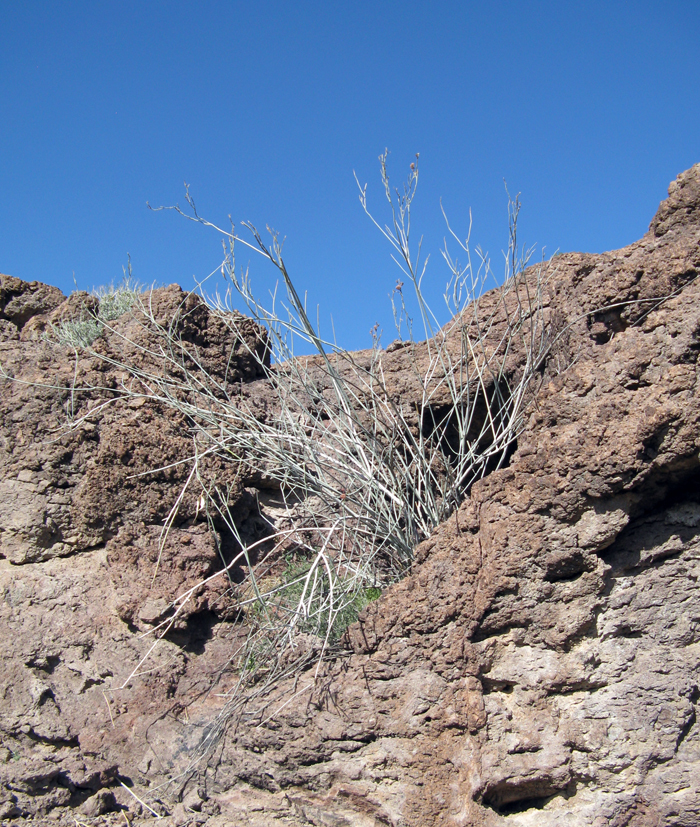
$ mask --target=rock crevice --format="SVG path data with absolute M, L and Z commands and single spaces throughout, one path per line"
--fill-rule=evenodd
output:
M 230 728 L 176 803 L 157 786 L 184 768 L 223 706 L 219 696 L 236 676 L 226 665 L 242 631 L 224 578 L 200 590 L 144 671 L 125 683 L 149 646 L 147 633 L 166 617 L 172 599 L 222 566 L 220 549 L 197 515 L 197 498 L 186 496 L 165 547 L 159 532 L 188 472 L 174 463 L 187 453 L 187 423 L 155 406 L 133 402 L 99 408 L 98 394 L 74 388 L 114 388 L 118 378 L 99 356 L 79 359 L 46 343 L 48 325 L 76 309 L 52 287 L 0 277 L 0 362 L 14 381 L 2 380 L 0 451 L 0 625 L 7 648 L 0 683 L 0 818 L 68 818 L 76 806 L 104 824 L 117 823 L 118 807 L 131 809 L 131 824 L 146 816 L 117 782 L 127 778 L 171 824 L 324 825 L 587 827 L 670 827 L 700 824 L 700 590 L 700 282 L 700 164 L 677 177 L 642 240 L 622 250 L 599 255 L 559 254 L 543 298 L 554 344 L 542 369 L 542 383 L 508 464 L 475 484 L 457 512 L 417 549 L 412 572 L 368 606 L 345 635 L 346 656 L 328 664 L 318 681 L 302 675 L 277 714 Z M 242 349 L 228 362 L 233 345 L 201 306 L 172 286 L 157 294 L 164 320 L 186 301 L 193 302 L 183 328 L 212 371 L 231 370 L 250 398 L 265 397 L 264 383 Z M 254 494 L 262 478 L 242 478 L 233 465 L 213 462 L 206 472 L 229 484 L 236 520 L 255 532 Z M 387 352 L 387 374 L 401 395 L 412 391 L 401 371 L 405 348 Z M 60 430 L 67 412 L 93 406 L 97 413 L 76 430 Z M 98 346 L 107 354 L 117 346 L 108 333 Z

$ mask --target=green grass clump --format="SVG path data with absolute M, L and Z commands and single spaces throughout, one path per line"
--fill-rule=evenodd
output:
M 315 636 L 330 643 L 337 643 L 349 626 L 357 620 L 360 613 L 369 603 L 379 598 L 382 593 L 381 588 L 358 585 L 358 577 L 333 577 L 333 585 L 311 561 L 290 562 L 281 577 L 282 582 L 277 591 L 275 612 L 279 615 L 292 619 L 297 631 Z
M 98 318 L 85 314 L 78 318 L 63 321 L 56 325 L 50 323 L 51 338 L 60 344 L 65 345 L 77 350 L 87 348 L 102 334 L 103 324 Z
M 96 297 L 99 303 L 97 314 L 84 306 L 79 317 L 63 321 L 55 325 L 50 323 L 51 339 L 79 351 L 89 347 L 103 334 L 105 324 L 118 318 L 131 309 L 136 302 L 141 291 L 138 285 L 126 276 L 122 283 L 116 286 L 112 285 L 100 287 L 94 290 L 92 295 Z

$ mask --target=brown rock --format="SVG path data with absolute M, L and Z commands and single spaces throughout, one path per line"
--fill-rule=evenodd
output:
M 31 318 L 43 314 L 47 314 L 64 302 L 65 298 L 58 288 L 36 282 L 27 283 L 11 276 L 0 274 L 0 320 L 4 320 L 10 323 L 18 330 L 24 327 Z
M 295 685 L 279 687 L 279 713 L 263 722 L 240 720 L 192 782 L 198 795 L 168 805 L 177 824 L 205 817 L 210 825 L 518 825 L 595 827 L 699 824 L 700 818 L 700 731 L 696 722 L 700 690 L 700 393 L 698 371 L 700 320 L 700 171 L 700 164 L 677 177 L 645 236 L 629 248 L 601 255 L 561 254 L 543 299 L 553 345 L 510 465 L 477 482 L 459 511 L 418 548 L 412 572 L 367 608 L 345 637 L 349 655 L 327 665 L 320 682 L 303 674 Z M 0 688 L 0 730 L 9 759 L 0 762 L 0 813 L 36 817 L 114 788 L 117 804 L 138 810 L 115 780 L 128 777 L 135 792 L 161 813 L 157 785 L 186 766 L 194 748 L 225 702 L 218 695 L 236 680 L 229 662 L 242 629 L 230 615 L 232 583 L 216 577 L 192 597 L 144 667 L 156 626 L 171 617 L 175 597 L 221 567 L 217 549 L 197 519 L 197 496 L 186 494 L 170 539 L 161 546 L 159 531 L 186 479 L 187 468 L 172 465 L 187 449 L 187 424 L 152 405 L 100 408 L 95 392 L 66 390 L 79 374 L 81 387 L 113 388 L 120 378 L 98 358 L 77 360 L 30 333 L 63 312 L 52 290 L 2 278 L 0 362 L 19 382 L 3 382 L 0 446 L 0 624 L 6 644 Z M 157 316 L 177 321 L 211 371 L 223 373 L 231 342 L 202 306 L 172 287 L 156 294 Z M 206 472 L 231 482 L 231 505 L 240 524 L 255 532 L 250 479 L 237 481 L 236 468 L 213 463 Z M 385 354 L 385 372 L 398 396 L 415 394 L 403 345 Z M 125 317 L 98 344 L 104 356 L 115 352 L 120 332 L 142 345 L 150 334 Z M 239 353 L 234 381 L 247 381 L 247 399 L 266 395 L 252 362 Z M 60 431 L 66 408 L 75 414 L 93 405 L 97 413 L 73 432 Z M 516 375 L 522 355 L 514 349 L 507 368 Z

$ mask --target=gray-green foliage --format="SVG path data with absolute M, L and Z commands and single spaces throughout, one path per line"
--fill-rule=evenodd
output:
M 132 308 L 140 293 L 140 287 L 128 276 L 118 285 L 103 286 L 93 291 L 93 295 L 99 300 L 98 309 L 96 313 L 85 305 L 77 318 L 69 319 L 50 325 L 52 339 L 63 345 L 79 350 L 89 347 L 102 335 L 106 324 L 118 318 Z
M 95 293 L 99 301 L 99 309 L 98 316 L 100 321 L 107 322 L 117 319 L 132 308 L 141 291 L 136 283 L 132 282 L 130 278 L 126 278 L 119 286 L 100 287 Z
M 331 643 L 338 642 L 347 628 L 358 619 L 359 613 L 371 602 L 381 597 L 381 589 L 360 583 L 355 577 L 334 573 L 332 585 L 336 592 L 335 601 L 342 607 L 334 613 L 330 584 L 323 571 L 316 570 L 315 560 L 307 560 L 295 563 L 290 562 L 282 577 L 282 586 L 276 594 L 276 610 L 279 615 L 297 619 L 298 632 L 312 634 Z
M 76 350 L 80 350 L 90 346 L 102 334 L 103 325 L 99 317 L 93 316 L 85 309 L 80 317 L 63 321 L 56 325 L 50 324 L 51 333 L 50 338 L 57 340 L 59 344 L 68 346 Z

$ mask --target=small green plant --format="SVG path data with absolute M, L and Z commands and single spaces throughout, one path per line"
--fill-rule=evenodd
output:
M 98 301 L 98 309 L 96 313 L 85 305 L 77 318 L 67 319 L 56 324 L 50 324 L 50 338 L 75 350 L 82 350 L 91 346 L 103 333 L 106 325 L 131 310 L 141 292 L 139 285 L 133 281 L 129 265 L 129 273 L 125 275 L 123 281 L 117 285 L 102 286 L 93 290 L 92 294 Z
M 112 285 L 98 288 L 92 292 L 99 299 L 98 319 L 103 322 L 113 321 L 132 309 L 142 291 L 139 285 L 129 275 L 125 275 L 123 281 L 116 286 Z
M 321 572 L 316 571 L 317 559 L 296 563 L 290 561 L 282 577 L 282 586 L 278 592 L 276 602 L 276 612 L 289 618 L 296 618 L 298 632 L 313 635 L 332 644 L 338 643 L 349 626 L 358 619 L 359 613 L 372 601 L 381 597 L 381 589 L 374 587 L 363 587 L 354 576 L 342 571 L 334 571 L 329 579 Z M 340 608 L 334 612 L 330 611 L 333 590 Z
M 93 344 L 103 331 L 103 325 L 100 318 L 91 315 L 86 309 L 81 312 L 79 317 L 62 321 L 57 324 L 50 323 L 50 338 L 62 345 L 67 346 L 75 350 L 82 350 Z

